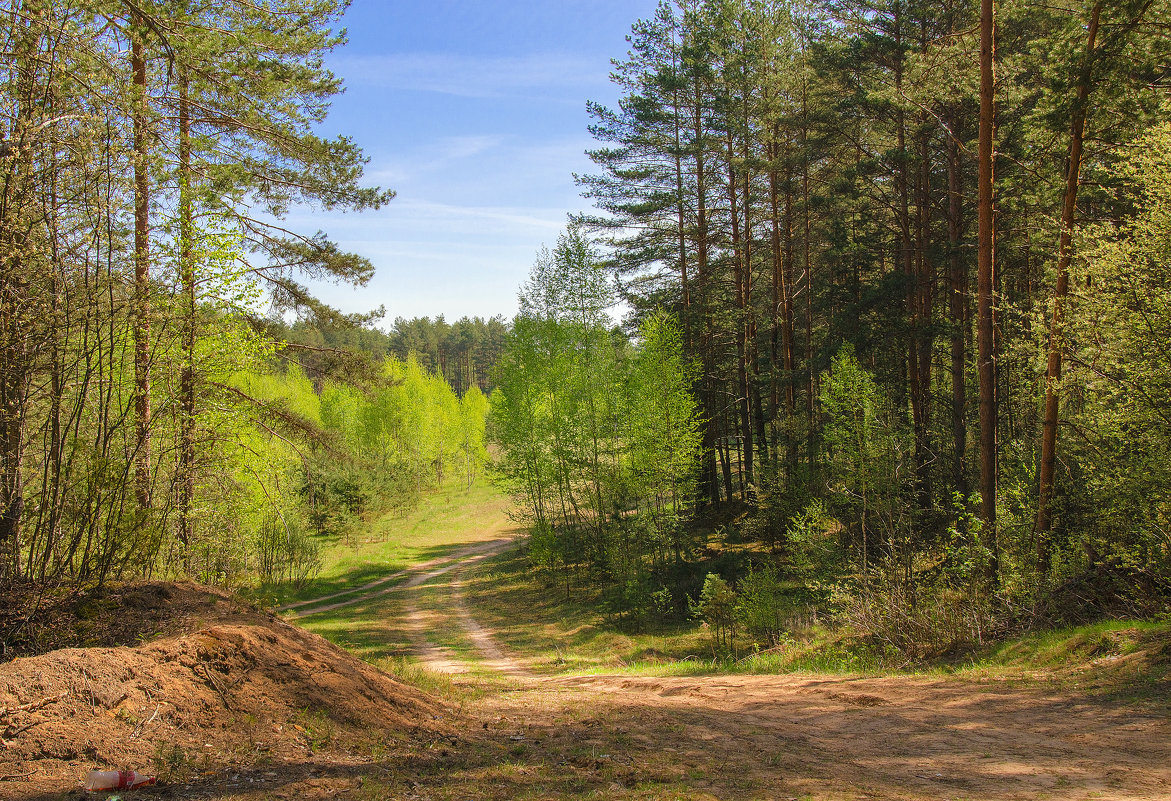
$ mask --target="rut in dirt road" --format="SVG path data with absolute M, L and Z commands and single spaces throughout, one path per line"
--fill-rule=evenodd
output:
M 465 568 L 504 549 L 494 549 L 489 551 L 461 559 L 442 568 L 414 577 L 403 585 L 404 589 L 420 587 L 433 578 L 449 572 L 453 575 L 447 585 L 460 627 L 481 655 L 478 663 L 492 672 L 520 678 L 531 677 L 531 672 L 504 654 L 490 633 L 475 620 L 466 602 L 461 575 Z M 469 664 L 454 657 L 449 650 L 437 646 L 426 638 L 426 632 L 431 628 L 449 621 L 432 620 L 420 609 L 416 593 L 408 596 L 407 607 L 411 638 L 420 659 L 428 669 L 445 673 L 466 673 L 472 668 Z
M 435 558 L 385 576 L 357 587 L 302 601 L 287 604 L 274 608 L 277 613 L 298 610 L 286 617 L 293 619 L 309 616 L 368 601 L 389 593 L 417 587 L 429 580 L 463 565 L 501 552 L 514 543 L 512 538 L 503 538 L 473 544 L 459 550 L 448 556 Z M 343 601 L 321 605 L 325 602 L 351 595 Z M 391 584 L 400 578 L 405 580 Z
M 293 620 L 362 603 L 396 592 L 407 592 L 406 611 L 410 638 L 416 655 L 427 668 L 442 673 L 467 673 L 471 665 L 454 657 L 449 650 L 435 645 L 427 636 L 428 630 L 436 626 L 450 625 L 451 621 L 432 620 L 420 609 L 417 597 L 419 589 L 432 580 L 450 573 L 453 579 L 447 586 L 459 626 L 482 657 L 477 662 L 492 672 L 519 677 L 531 676 L 529 671 L 503 653 L 489 632 L 474 619 L 467 605 L 460 578 L 462 571 L 471 565 L 502 552 L 516 543 L 513 538 L 500 538 L 466 546 L 447 556 L 432 559 L 382 577 L 357 587 L 302 601 L 286 604 L 276 608 L 276 612 L 292 612 L 285 617 Z

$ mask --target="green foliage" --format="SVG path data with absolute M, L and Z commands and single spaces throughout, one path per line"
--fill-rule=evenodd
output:
M 489 409 L 489 399 L 476 387 L 472 387 L 460 398 L 457 431 L 458 458 L 462 465 L 462 470 L 466 477 L 469 488 L 488 459 L 486 443 L 486 420 Z
M 655 588 L 650 577 L 645 575 L 632 577 L 622 583 L 611 587 L 602 595 L 612 620 L 624 631 L 639 633 L 658 628 L 675 618 L 676 612 L 674 597 L 669 587 L 661 586 Z
M 631 360 L 625 389 L 627 401 L 623 416 L 628 432 L 626 451 L 631 478 L 630 492 L 641 501 L 641 507 L 653 523 L 655 536 L 678 547 L 677 537 L 688 506 L 696 491 L 696 464 L 702 437 L 698 416 L 698 407 L 690 389 L 697 377 L 696 367 L 683 356 L 681 331 L 674 319 L 660 311 L 644 319 L 640 330 L 639 343 Z
M 491 398 L 491 432 L 502 451 L 496 467 L 511 492 L 520 500 L 533 531 L 533 552 L 539 564 L 559 568 L 581 567 L 613 583 L 612 609 L 642 625 L 651 594 L 663 585 L 668 565 L 679 561 L 688 543 L 683 528 L 695 491 L 695 465 L 701 437 L 691 386 L 696 370 L 682 355 L 681 331 L 668 314 L 649 315 L 634 343 L 607 328 L 606 312 L 614 297 L 590 242 L 575 228 L 560 238 L 556 248 L 539 256 L 521 297 L 521 313 L 513 324 L 495 375 L 497 387 Z
M 789 612 L 792 605 L 776 567 L 770 564 L 752 566 L 744 577 L 737 583 L 737 595 L 734 605 L 734 612 L 738 626 L 758 644 L 777 645 L 785 631 L 789 628 Z
M 404 361 L 412 354 L 428 369 L 443 375 L 461 398 L 474 386 L 489 395 L 493 387 L 491 372 L 503 349 L 508 327 L 501 315 L 487 319 L 477 317 L 460 319 L 450 324 L 441 315 L 433 320 L 427 317 L 408 319 L 400 317 L 395 319 L 392 330 L 387 337 L 387 347 L 399 360 Z
M 1171 220 L 1171 126 L 1163 123 L 1139 139 L 1115 171 L 1134 203 L 1134 215 L 1120 227 L 1100 225 L 1084 231 L 1072 309 L 1069 415 L 1080 436 L 1070 439 L 1070 452 L 1079 486 L 1064 506 L 1067 558 L 1115 561 L 1119 566 L 1166 575 L 1171 568 L 1168 534 L 1171 530 L 1171 365 Z
M 316 540 L 308 534 L 297 519 L 290 519 L 273 515 L 260 529 L 257 535 L 257 574 L 264 584 L 290 583 L 299 587 L 315 575 L 321 568 L 320 546 Z
M 689 610 L 692 617 L 703 622 L 707 626 L 714 653 L 728 653 L 734 649 L 737 623 L 737 598 L 734 590 L 719 574 L 707 573 L 699 599 L 689 599 Z
M 308 455 L 325 440 L 317 395 L 298 370 L 278 371 L 276 360 L 289 358 L 261 318 L 296 309 L 307 319 L 354 323 L 316 301 L 295 281 L 300 273 L 362 284 L 372 273 L 368 260 L 344 252 L 322 233 L 298 234 L 280 220 L 298 203 L 339 210 L 377 207 L 392 195 L 360 184 L 364 156 L 349 138 L 322 139 L 315 132 L 341 85 L 323 66 L 322 56 L 345 40 L 336 27 L 344 2 L 290 0 L 275 4 L 230 3 L 212 8 L 175 4 L 36 3 L 4 12 L 5 64 L 0 70 L 0 115 L 6 135 L 0 146 L 0 330 L 0 572 L 44 582 L 98 582 L 121 576 L 184 575 L 235 585 L 264 575 L 307 575 L 312 565 L 299 489 Z
M 893 424 L 875 380 L 858 362 L 851 347 L 845 345 L 834 358 L 822 382 L 820 400 L 826 419 L 823 434 L 830 485 L 827 502 L 838 519 L 857 523 L 852 538 L 857 543 L 858 563 L 863 574 L 868 573 L 872 562 L 882 555 L 896 559 L 907 545 L 905 538 L 911 527 L 905 498 L 902 493 L 902 476 L 908 472 L 909 444 Z
M 1122 607 L 1149 615 L 1166 603 L 1171 554 L 1168 328 L 1166 65 L 1171 54 L 1167 0 L 1082 3 L 1004 2 L 996 11 L 995 235 L 994 354 L 977 358 L 977 292 L 977 198 L 979 113 L 978 4 L 836 3 L 787 5 L 734 1 L 708 4 L 664 3 L 630 29 L 630 52 L 613 66 L 618 105 L 590 104 L 596 173 L 578 177 L 598 211 L 582 217 L 605 245 L 602 255 L 623 288 L 632 328 L 666 308 L 680 323 L 684 363 L 693 363 L 701 446 L 693 469 L 699 501 L 654 536 L 679 545 L 694 574 L 727 558 L 721 524 L 737 547 L 767 550 L 785 580 L 803 583 L 810 599 L 842 586 L 865 607 L 879 593 L 896 613 L 882 628 L 894 631 L 903 619 L 937 643 L 949 639 L 915 618 L 931 603 L 991 613 L 1004 626 L 1036 620 L 1087 592 L 1087 582 L 1130 585 Z M 1054 531 L 1038 535 L 1039 453 L 1047 388 L 1060 396 Z M 1047 386 L 1050 333 L 1066 371 L 1059 384 Z M 1075 254 L 1068 298 L 1056 263 L 1058 253 Z M 672 456 L 661 442 L 636 453 L 641 465 Z M 975 517 L 971 491 L 979 485 L 995 501 Z M 1072 184 L 1067 181 L 1076 139 L 1081 167 Z M 1075 246 L 1060 240 L 1070 224 Z

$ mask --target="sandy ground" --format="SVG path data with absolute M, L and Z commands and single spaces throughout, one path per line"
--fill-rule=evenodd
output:
M 528 726 L 548 730 L 550 719 L 571 708 L 593 709 L 614 724 L 583 743 L 602 751 L 640 753 L 694 790 L 705 790 L 721 798 L 752 797 L 1002 799 L 1045 798 L 1171 798 L 1171 715 L 1119 703 L 1117 699 L 1015 687 L 1009 682 L 980 683 L 953 678 L 785 676 L 720 676 L 693 678 L 648 678 L 613 676 L 538 679 L 505 654 L 472 615 L 463 592 L 457 564 L 450 587 L 459 622 L 489 666 L 524 681 L 497 702 L 500 714 Z M 435 662 L 433 669 L 448 669 L 447 663 Z
M 536 799 L 1171 799 L 1171 717 L 1166 697 L 1086 692 L 1065 676 L 1061 684 L 1035 679 L 985 681 L 926 677 L 728 676 L 660 678 L 612 676 L 534 677 L 475 620 L 474 599 L 466 597 L 459 573 L 505 544 L 483 543 L 398 577 L 419 653 L 433 668 L 457 672 L 468 668 L 428 640 L 436 625 L 461 628 L 490 677 L 458 675 L 452 699 L 440 702 L 360 662 L 314 635 L 191 586 L 160 591 L 159 603 L 188 610 L 185 622 L 147 645 L 61 650 L 0 664 L 0 798 L 42 800 L 84 797 L 77 787 L 89 767 L 149 768 L 166 781 L 123 798 L 431 800 Z M 445 573 L 453 619 L 435 620 L 423 615 L 409 593 Z M 365 588 L 370 595 L 390 590 L 381 584 Z
M 1171 724 L 1167 717 L 1120 707 L 1105 701 L 1021 689 L 906 677 L 862 679 L 797 676 L 737 676 L 661 679 L 600 677 L 547 680 L 561 698 L 576 695 L 620 721 L 635 750 L 650 754 L 665 750 L 684 771 L 696 774 L 691 785 L 722 798 L 757 797 L 999 799 L 1048 798 L 1171 798 Z

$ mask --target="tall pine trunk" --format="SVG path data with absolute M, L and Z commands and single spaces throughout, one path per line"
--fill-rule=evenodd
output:
M 1068 293 L 1069 269 L 1072 257 L 1072 230 L 1075 222 L 1078 187 L 1082 155 L 1084 130 L 1091 87 L 1094 52 L 1102 5 L 1100 1 L 1093 6 L 1089 23 L 1084 61 L 1078 78 L 1076 103 L 1072 114 L 1067 171 L 1058 248 L 1057 278 L 1052 309 L 1047 361 L 1045 411 L 1042 436 L 1037 517 L 1035 526 L 1038 566 L 1045 570 L 1050 560 L 1050 533 L 1052 525 L 1052 498 L 1056 459 L 1060 383 L 1062 372 L 1062 341 L 1065 299 Z
M 712 343 L 713 337 L 711 316 L 709 312 L 711 278 L 708 263 L 709 242 L 706 203 L 706 179 L 704 145 L 705 138 L 702 118 L 703 96 L 700 80 L 696 79 L 693 84 L 694 93 L 692 114 L 694 159 L 696 183 L 696 281 L 700 295 L 700 313 L 703 323 L 703 335 L 700 347 L 700 359 L 703 369 L 700 397 L 704 408 L 702 469 L 701 473 L 708 500 L 712 505 L 718 505 L 720 501 L 716 459 L 716 390 L 713 386 Z
M 728 190 L 731 226 L 736 310 L 736 336 L 739 424 L 739 437 L 742 447 L 741 471 L 743 483 L 750 486 L 753 480 L 753 428 L 751 416 L 748 359 L 748 330 L 749 254 L 747 238 L 748 209 L 744 208 L 745 231 L 741 231 L 737 179 L 730 121 L 727 139 L 728 177 Z
M 7 141 L 16 147 L 5 152 L 0 164 L 7 162 L 0 197 L 0 579 L 19 572 L 20 538 L 25 509 L 24 468 L 26 408 L 32 365 L 32 333 L 27 315 L 31 307 L 28 294 L 33 283 L 30 277 L 31 266 L 26 258 L 27 236 L 35 178 L 32 142 L 37 95 L 36 79 L 41 7 L 39 0 L 27 0 L 21 6 L 23 20 L 13 20 L 20 30 L 14 31 L 16 112 Z
M 979 395 L 981 516 L 986 536 L 994 545 L 996 538 L 997 462 L 996 360 L 994 346 L 993 306 L 994 271 L 993 158 L 994 120 L 994 0 L 981 0 L 980 95 L 978 194 L 978 232 L 977 322 Z M 991 567 L 994 580 L 998 573 L 998 565 L 994 563 Z
M 135 276 L 134 308 L 135 422 L 136 444 L 134 456 L 135 494 L 140 508 L 145 509 L 150 507 L 150 451 L 150 311 L 149 198 L 146 65 L 142 38 L 145 23 L 138 12 L 133 12 L 131 22 L 131 58 L 133 93 L 132 123 L 134 175 L 134 254 Z
M 958 139 L 958 115 L 952 115 L 951 131 L 947 139 L 948 197 L 948 258 L 951 373 L 951 420 L 953 453 L 952 468 L 954 490 L 966 499 L 969 492 L 966 463 L 967 434 L 966 417 L 966 383 L 967 285 L 968 277 L 961 248 L 963 232 L 962 166 Z
M 180 379 L 180 416 L 178 526 L 185 570 L 189 568 L 191 543 L 193 539 L 192 505 L 195 487 L 195 380 L 194 375 L 196 328 L 196 297 L 193 244 L 194 239 L 191 158 L 189 88 L 186 71 L 180 75 L 179 92 L 179 154 L 180 269 L 182 300 L 182 367 Z
M 931 437 L 932 415 L 932 382 L 931 359 L 934 347 L 933 322 L 935 267 L 930 252 L 931 165 L 926 113 L 922 112 L 919 122 L 918 147 L 919 170 L 916 183 L 915 308 L 915 324 L 914 353 L 917 363 L 912 368 L 916 376 L 917 397 L 913 399 L 913 407 L 916 411 L 914 423 L 916 468 L 920 507 L 926 509 L 931 507 L 933 499 L 930 465 L 934 461 Z

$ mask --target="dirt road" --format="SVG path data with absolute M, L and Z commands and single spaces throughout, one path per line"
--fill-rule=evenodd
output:
M 1149 704 L 1139 707 L 1113 697 L 1047 689 L 1037 683 L 901 676 L 866 678 L 803 675 L 658 678 L 620 676 L 536 677 L 508 655 L 475 617 L 473 599 L 467 599 L 460 574 L 469 565 L 503 549 L 507 543 L 491 543 L 457 553 L 440 566 L 423 565 L 397 586 L 405 592 L 426 587 L 447 597 L 424 611 L 412 595 L 405 598 L 417 655 L 433 670 L 462 674 L 474 665 L 506 676 L 471 707 L 487 731 L 498 733 L 532 782 L 549 789 L 550 798 L 571 797 L 572 777 L 585 773 L 608 782 L 605 797 L 669 798 L 956 799 L 1171 799 L 1171 716 Z M 430 632 L 458 629 L 469 645 L 462 660 L 431 642 Z
M 514 543 L 513 538 L 501 538 L 471 544 L 449 555 L 421 562 L 407 569 L 392 573 L 357 587 L 277 607 L 273 610 L 278 613 L 293 612 L 288 617 L 292 619 L 325 612 L 370 601 L 388 593 L 415 588 L 436 577 L 502 551 Z
M 899 677 L 866 679 L 805 676 L 718 676 L 703 678 L 632 678 L 600 676 L 545 680 L 550 706 L 576 703 L 591 706 L 609 725 L 592 741 L 610 753 L 624 754 L 648 773 L 671 777 L 721 798 L 875 798 L 996 799 L 1171 798 L 1171 725 L 1167 717 L 1119 706 L 1111 701 L 951 680 Z M 507 706 L 521 710 L 542 706 L 514 693 Z

